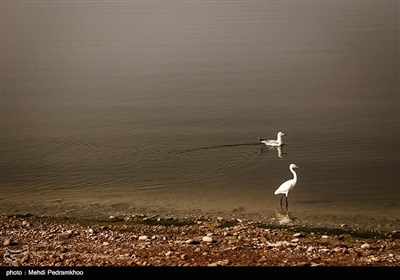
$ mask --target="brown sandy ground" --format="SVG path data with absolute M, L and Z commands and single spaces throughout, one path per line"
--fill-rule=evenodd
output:
M 0 266 L 6 267 L 31 266 L 52 266 L 56 267 L 83 266 L 259 266 L 400 266 L 400 232 L 366 232 L 352 230 L 344 225 L 336 229 L 309 228 L 290 226 L 277 226 L 236 219 L 226 220 L 221 218 L 211 219 L 176 220 L 171 218 L 153 219 L 138 215 L 125 220 L 112 217 L 106 221 L 96 221 L 26 216 L 0 216 Z

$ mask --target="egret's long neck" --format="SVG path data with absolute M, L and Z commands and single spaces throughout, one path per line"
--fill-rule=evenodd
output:
M 292 173 L 294 177 L 293 178 L 293 179 L 296 184 L 297 180 L 297 175 L 295 171 L 294 172 L 293 168 L 290 168 L 290 170 Z

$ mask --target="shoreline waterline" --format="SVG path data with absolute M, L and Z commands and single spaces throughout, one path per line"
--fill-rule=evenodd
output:
M 176 226 L 202 224 L 203 223 L 215 223 L 221 226 L 246 224 L 247 225 L 255 225 L 262 228 L 271 228 L 302 229 L 311 232 L 319 232 L 344 233 L 356 236 L 379 236 L 383 238 L 400 238 L 400 229 L 399 220 L 394 218 L 383 221 L 388 224 L 375 224 L 375 226 L 367 226 L 360 223 L 360 218 L 368 218 L 359 216 L 347 217 L 341 217 L 332 215 L 314 216 L 309 216 L 302 219 L 292 216 L 285 210 L 276 211 L 274 215 L 267 218 L 257 218 L 253 215 L 240 212 L 240 209 L 236 209 L 231 213 L 207 213 L 199 211 L 190 213 L 179 213 L 175 212 L 161 213 L 153 211 L 137 211 L 133 214 L 129 214 L 115 211 L 110 214 L 105 214 L 94 216 L 43 215 L 38 215 L 27 212 L 11 213 L 0 213 L 0 216 L 21 219 L 34 219 L 46 222 L 67 223 L 76 223 L 84 225 L 103 225 L 107 224 L 122 225 Z

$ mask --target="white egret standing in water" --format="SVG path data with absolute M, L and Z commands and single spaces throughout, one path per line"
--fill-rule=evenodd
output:
M 278 132 L 277 136 L 277 140 L 266 140 L 262 138 L 258 137 L 259 141 L 260 139 L 261 143 L 263 143 L 268 146 L 279 146 L 283 145 L 282 135 L 283 136 L 287 136 L 282 132 Z
M 297 181 L 297 175 L 295 171 L 292 169 L 297 168 L 302 168 L 298 166 L 292 163 L 293 164 L 290 164 L 289 168 L 293 175 L 294 176 L 293 179 L 290 179 L 281 184 L 277 190 L 275 191 L 275 195 L 282 194 L 280 201 L 281 209 L 282 207 L 282 200 L 285 195 L 286 197 L 286 211 L 288 208 L 288 195 L 290 190 L 296 185 Z

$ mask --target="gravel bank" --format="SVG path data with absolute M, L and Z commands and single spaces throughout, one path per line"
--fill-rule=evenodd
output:
M 385 232 L 365 232 L 353 230 L 343 225 L 336 229 L 289 227 L 280 227 L 240 220 L 210 219 L 177 220 L 173 219 L 149 218 L 139 214 L 126 220 L 113 217 L 106 221 L 79 220 L 28 216 L 0 216 L 0 266 L 122 266 L 303 266 L 400 266 L 400 231 Z

